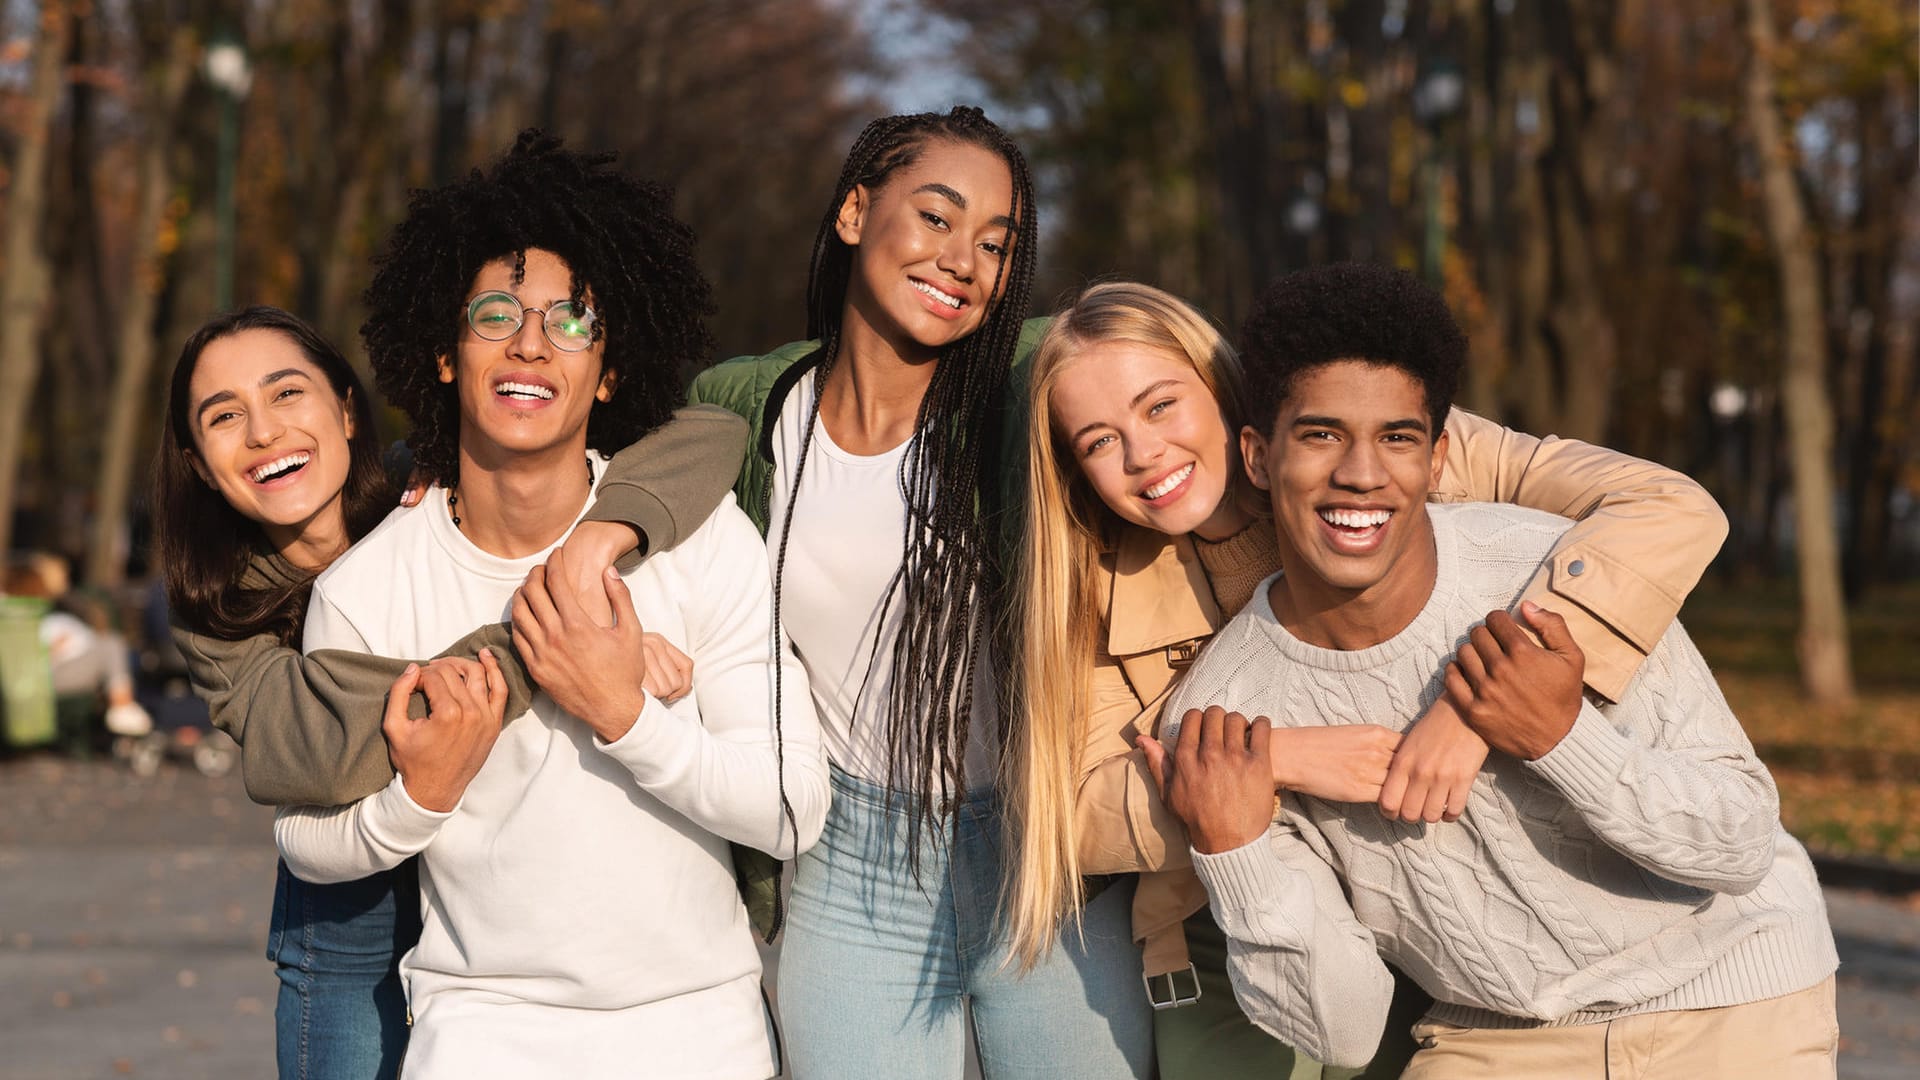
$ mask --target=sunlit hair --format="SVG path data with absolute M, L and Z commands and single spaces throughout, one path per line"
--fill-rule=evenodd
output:
M 1131 281 L 1094 285 L 1056 315 L 1033 356 L 1030 412 L 1029 483 L 1015 603 L 1021 664 L 1010 738 L 1008 818 L 1012 856 L 1003 905 L 1014 961 L 1028 969 L 1049 952 L 1066 920 L 1077 925 L 1083 905 L 1076 797 L 1085 766 L 1081 753 L 1084 725 L 1093 712 L 1092 673 L 1096 657 L 1104 652 L 1105 598 L 1098 595 L 1102 559 L 1123 523 L 1096 495 L 1052 419 L 1052 395 L 1062 369 L 1096 345 L 1125 342 L 1189 362 L 1218 403 L 1232 433 L 1241 415 L 1242 385 L 1238 359 L 1217 329 L 1196 308 L 1161 290 Z M 1227 498 L 1244 497 L 1237 459 L 1231 462 Z
M 879 192 L 898 169 L 910 166 L 929 145 L 944 142 L 975 146 L 996 155 L 1009 169 L 1013 199 L 1009 251 L 997 267 L 989 307 L 977 330 L 943 348 L 919 410 L 902 471 L 907 517 L 903 561 L 884 603 L 902 605 L 901 631 L 890 656 L 871 661 L 890 665 L 891 689 L 883 723 L 890 756 L 888 794 L 912 797 L 911 836 L 917 842 L 920 825 L 940 817 L 941 791 L 964 792 L 970 786 L 964 770 L 975 673 L 997 621 L 992 614 L 1004 580 L 998 553 L 1001 469 L 1013 464 L 999 461 L 1005 385 L 1029 302 L 1036 257 L 1037 221 L 1032 182 L 1024 157 L 1011 139 L 978 108 L 960 105 L 949 112 L 888 116 L 869 122 L 850 150 L 816 236 L 809 276 L 808 334 L 822 342 L 821 378 L 838 360 L 843 315 L 854 266 L 853 249 L 838 236 L 838 213 L 856 185 Z M 774 589 L 777 616 L 795 497 L 790 500 L 776 562 Z M 797 494 L 806 464 L 803 453 L 792 483 Z M 802 445 L 811 439 L 815 417 L 810 417 Z M 910 846 L 917 870 L 919 844 Z
M 353 369 L 338 351 L 307 323 L 284 310 L 257 305 L 219 316 L 202 326 L 185 343 L 171 375 L 167 411 L 154 468 L 154 521 L 156 558 L 173 616 L 190 631 L 230 641 L 267 633 L 286 645 L 297 641 L 304 617 L 311 575 L 300 575 L 293 583 L 258 587 L 243 586 L 242 580 L 252 559 L 276 553 L 258 524 L 237 511 L 193 469 L 195 442 L 190 384 L 203 350 L 216 341 L 249 330 L 269 330 L 290 339 L 322 374 L 353 420 L 348 471 L 341 498 L 348 539 L 357 540 L 371 530 L 394 505 L 394 495 L 383 470 L 370 399 Z

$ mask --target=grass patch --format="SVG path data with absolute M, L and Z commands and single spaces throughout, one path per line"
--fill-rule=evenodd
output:
M 1738 588 L 1704 583 L 1680 614 L 1779 786 L 1784 824 L 1810 847 L 1836 854 L 1863 854 L 1920 863 L 1920 583 L 1880 589 L 1850 612 L 1852 650 L 1860 699 L 1845 710 L 1811 706 L 1800 693 L 1794 647 L 1798 600 L 1790 581 Z

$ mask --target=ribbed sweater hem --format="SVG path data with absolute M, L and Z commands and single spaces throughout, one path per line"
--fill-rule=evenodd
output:
M 1427 1015 L 1437 1020 L 1466 1027 L 1498 1029 L 1518 1029 L 1583 1025 L 1648 1013 L 1716 1008 L 1746 1004 L 1791 994 L 1817 984 L 1838 969 L 1838 956 L 1825 920 L 1795 919 L 1776 931 L 1758 932 L 1736 945 L 1714 965 L 1689 982 L 1644 1003 L 1617 1009 L 1586 1009 L 1552 1020 L 1513 1016 L 1471 1006 L 1437 1001 Z

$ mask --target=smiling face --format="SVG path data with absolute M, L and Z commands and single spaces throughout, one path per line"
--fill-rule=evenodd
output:
M 585 452 L 587 424 L 594 402 L 611 399 L 615 374 L 604 369 L 604 336 L 579 352 L 560 349 L 550 340 L 542 316 L 529 309 L 517 334 L 495 342 L 481 337 L 463 320 L 456 358 L 440 360 L 439 380 L 456 386 L 461 417 L 460 446 L 463 456 L 493 468 L 513 457 L 549 453 L 577 458 Z M 494 292 L 516 296 L 523 308 L 543 311 L 570 298 L 572 281 L 567 262 L 548 250 L 530 249 L 525 252 L 523 278 L 514 281 L 515 260 L 509 256 L 487 262 L 475 276 L 467 299 Z M 591 293 L 582 300 L 591 307 Z
M 1410 622 L 1432 589 L 1434 557 L 1426 498 L 1438 481 L 1447 439 L 1444 430 L 1435 438 L 1422 383 L 1399 368 L 1352 361 L 1338 361 L 1305 370 L 1294 379 L 1267 434 L 1248 426 L 1241 432 L 1241 447 L 1252 483 L 1269 492 L 1285 570 L 1281 585 L 1309 610 L 1325 611 L 1358 598 L 1379 611 L 1403 612 Z
M 1162 349 L 1125 341 L 1108 341 L 1088 345 L 1061 365 L 1053 380 L 1048 402 L 1053 428 L 1063 454 L 1075 462 L 1098 497 L 1123 520 L 1175 536 L 1195 531 L 1218 540 L 1239 530 L 1247 520 L 1228 495 L 1232 470 L 1237 464 L 1222 408 L 1191 363 Z
M 249 329 L 213 340 L 199 353 L 189 384 L 194 470 L 243 516 L 258 523 L 275 549 L 299 566 L 322 566 L 347 545 L 341 494 L 350 471 L 353 422 L 348 405 L 295 341 L 274 329 Z
M 1013 233 L 1012 177 L 999 155 L 970 143 L 936 140 L 926 143 L 912 163 L 897 169 L 875 189 L 857 185 L 843 201 L 836 229 L 841 240 L 855 249 L 847 300 L 849 310 L 904 354 L 931 352 L 967 336 L 980 326 L 1002 274 Z

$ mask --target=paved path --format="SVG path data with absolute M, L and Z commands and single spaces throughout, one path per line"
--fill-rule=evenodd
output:
M 144 781 L 102 762 L 76 764 L 42 757 L 0 763 L 0 1080 L 89 1080 L 127 1076 L 173 1080 L 248 1080 L 271 1075 L 275 982 L 263 954 L 274 877 L 269 812 L 248 802 L 235 777 L 211 780 L 172 765 Z M 1841 1076 L 1850 1080 L 1910 1080 L 1920 1076 L 1920 896 L 1903 903 L 1867 894 L 1830 891 L 1829 902 L 1843 959 L 1840 1004 L 1843 1034 Z

